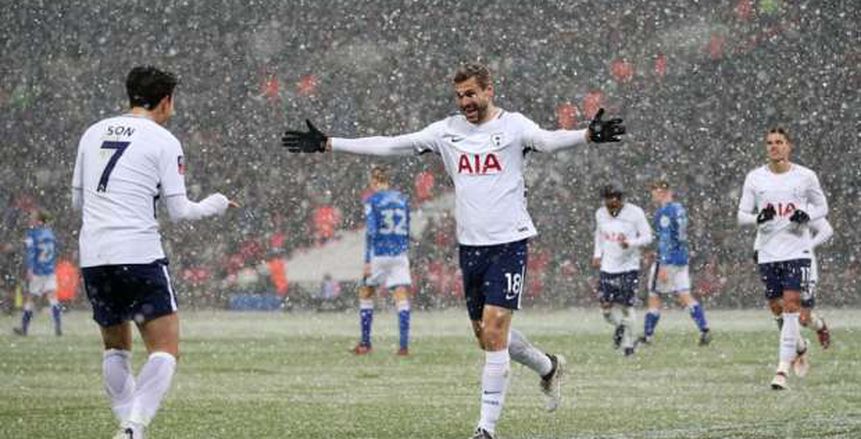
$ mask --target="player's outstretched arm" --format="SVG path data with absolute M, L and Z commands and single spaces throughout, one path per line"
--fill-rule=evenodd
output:
M 309 131 L 286 130 L 282 138 L 282 145 L 292 153 L 309 153 L 333 151 L 338 152 L 347 152 L 356 154 L 385 156 L 392 155 L 409 155 L 425 149 L 432 149 L 433 138 L 424 132 L 419 132 L 395 136 L 379 136 L 351 139 L 330 137 L 315 127 L 309 120 L 305 120 Z
M 282 137 L 282 144 L 290 153 L 319 153 L 327 151 L 329 149 L 329 137 L 313 125 L 310 120 L 306 119 L 306 123 L 308 131 L 303 131 L 289 130 L 285 131 Z
M 527 142 L 534 150 L 544 152 L 553 152 L 560 149 L 571 148 L 577 145 L 586 143 L 590 141 L 597 143 L 621 141 L 621 135 L 625 134 L 625 128 L 620 117 L 607 120 L 603 120 L 604 109 L 602 107 L 590 122 L 589 128 L 581 130 L 548 130 L 538 129 L 534 130 Z
M 235 201 L 230 200 L 225 196 L 219 193 L 215 193 L 198 202 L 194 202 L 190 200 L 184 195 L 178 195 L 167 197 L 165 201 L 171 221 L 177 222 L 183 220 L 196 220 L 215 215 L 222 215 L 229 208 L 235 208 L 239 206 Z

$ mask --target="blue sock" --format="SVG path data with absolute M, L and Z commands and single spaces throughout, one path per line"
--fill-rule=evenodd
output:
M 59 303 L 51 306 L 52 315 L 55 327 L 55 331 L 59 332 L 61 329 L 61 316 L 62 308 Z
M 694 304 L 689 307 L 691 317 L 695 322 L 700 331 L 704 332 L 708 330 L 708 326 L 704 312 L 703 308 L 698 302 L 694 302 Z
M 361 344 L 365 346 L 371 346 L 371 330 L 373 319 L 373 308 L 361 308 L 360 311 L 361 340 Z
M 25 308 L 22 315 L 21 328 L 24 334 L 28 333 L 28 328 L 33 315 L 33 311 L 31 310 L 26 310 Z
M 400 349 L 407 349 L 409 344 L 410 315 L 410 309 L 406 309 L 399 311 L 398 316 L 399 322 L 400 344 Z
M 651 337 L 654 333 L 656 327 L 660 318 L 660 312 L 650 311 L 645 314 L 644 329 L 644 333 L 646 337 Z

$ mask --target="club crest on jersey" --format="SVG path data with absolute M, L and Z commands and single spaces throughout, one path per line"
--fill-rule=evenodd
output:
M 502 166 L 497 155 L 491 152 L 484 154 L 469 154 L 461 153 L 458 162 L 458 174 L 481 175 L 485 175 L 496 174 L 502 172 Z
M 491 142 L 497 147 L 501 147 L 503 142 L 503 134 L 501 133 L 495 133 L 491 135 Z
M 186 167 L 183 156 L 178 156 L 177 158 L 178 172 L 180 175 L 184 175 L 186 171 Z

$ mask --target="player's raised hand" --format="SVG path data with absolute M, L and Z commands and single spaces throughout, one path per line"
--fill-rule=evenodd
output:
M 306 123 L 308 128 L 307 132 L 301 131 L 289 130 L 285 131 L 282 137 L 282 144 L 289 152 L 294 153 L 300 152 L 307 153 L 324 152 L 326 149 L 326 145 L 329 137 L 315 127 L 310 120 L 306 119 Z
M 757 216 L 757 224 L 762 224 L 773 219 L 776 215 L 776 210 L 772 204 L 768 204 L 765 208 L 761 209 Z
M 593 118 L 590 122 L 588 127 L 589 133 L 589 139 L 593 142 L 597 143 L 612 142 L 617 142 L 621 141 L 620 135 L 627 133 L 625 127 L 621 118 L 615 118 L 608 120 L 601 120 L 604 113 L 604 108 L 600 108 Z

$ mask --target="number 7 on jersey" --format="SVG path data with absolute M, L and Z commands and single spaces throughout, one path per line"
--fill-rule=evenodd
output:
M 105 192 L 109 178 L 117 162 L 131 142 L 110 141 L 106 141 L 101 145 L 101 149 L 111 149 L 115 151 L 107 163 L 101 175 L 96 192 Z

